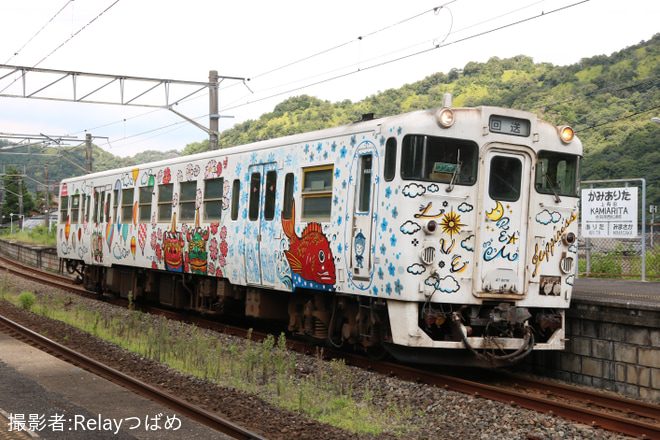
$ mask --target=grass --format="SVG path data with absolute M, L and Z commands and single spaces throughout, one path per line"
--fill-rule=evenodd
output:
M 37 295 L 32 312 L 64 322 L 144 356 L 166 364 L 175 369 L 213 382 L 225 387 L 231 387 L 256 395 L 270 403 L 302 414 L 313 419 L 360 434 L 378 434 L 387 431 L 408 437 L 415 429 L 410 421 L 413 411 L 386 404 L 385 408 L 372 404 L 372 400 L 377 393 L 357 383 L 351 368 L 346 366 L 343 360 L 323 361 L 320 355 L 313 359 L 312 371 L 301 372 L 294 355 L 286 349 L 286 339 L 284 333 L 276 337 L 270 334 L 263 342 L 254 341 L 250 338 L 225 345 L 206 330 L 146 314 L 134 309 L 120 310 L 107 315 L 86 308 L 80 303 L 74 306 L 71 298 L 59 299 L 49 295 Z M 19 295 L 9 286 L 6 275 L 0 286 L 0 299 L 15 304 L 20 304 Z
M 592 252 L 590 263 L 590 277 L 614 278 L 635 279 L 641 279 L 642 267 L 642 257 L 636 253 L 631 244 L 624 245 L 620 242 L 617 246 L 606 252 Z M 646 269 L 645 274 L 648 280 L 657 280 L 660 276 L 660 245 L 657 244 L 653 247 L 647 247 L 645 257 Z M 581 276 L 586 276 L 586 259 L 580 259 L 578 262 L 578 271 Z
M 26 243 L 37 244 L 47 246 L 56 246 L 56 230 L 54 229 L 50 231 L 44 226 L 38 226 L 31 230 L 22 232 L 17 232 L 17 227 L 14 227 L 13 232 L 8 230 L 3 230 L 0 237 L 6 239 Z

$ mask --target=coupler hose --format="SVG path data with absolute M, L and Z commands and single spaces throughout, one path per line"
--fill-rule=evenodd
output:
M 477 352 L 469 343 L 460 322 L 460 316 L 457 314 L 452 314 L 452 321 L 456 326 L 464 344 L 469 351 L 477 357 L 483 359 L 487 359 L 493 361 L 507 361 L 511 363 L 517 362 L 527 356 L 533 349 L 535 341 L 530 327 L 525 325 L 525 334 L 523 340 L 523 344 L 515 352 L 500 356 L 489 353 L 486 354 Z

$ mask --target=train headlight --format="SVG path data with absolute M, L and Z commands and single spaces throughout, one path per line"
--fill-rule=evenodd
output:
M 453 111 L 449 108 L 444 108 L 439 110 L 436 116 L 438 122 L 441 127 L 448 128 L 452 126 L 454 122 L 454 116 Z
M 570 232 L 568 233 L 563 235 L 562 237 L 562 241 L 563 241 L 565 245 L 569 246 L 575 243 L 576 239 L 576 235 L 574 233 Z
M 565 144 L 569 143 L 574 139 L 575 135 L 574 130 L 569 126 L 563 126 L 559 128 L 559 133 L 561 141 Z

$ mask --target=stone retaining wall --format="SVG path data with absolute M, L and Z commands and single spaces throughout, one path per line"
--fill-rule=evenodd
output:
M 567 314 L 567 340 L 565 352 L 534 352 L 522 366 L 524 370 L 574 383 L 592 386 L 654 401 L 660 401 L 660 308 L 639 306 L 610 304 L 579 300 L 574 300 Z
M 14 242 L 4 239 L 0 241 L 0 252 L 4 255 L 22 262 L 27 263 L 37 268 L 55 271 L 59 271 L 59 260 L 56 247 L 47 247 Z

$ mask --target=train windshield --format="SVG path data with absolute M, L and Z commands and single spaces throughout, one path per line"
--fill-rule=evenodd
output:
M 476 143 L 466 140 L 420 135 L 408 135 L 403 139 L 401 166 L 401 178 L 408 180 L 426 180 L 447 183 L 453 182 L 460 185 L 471 185 L 475 183 L 477 174 L 477 165 L 478 147 Z
M 545 194 L 552 194 L 570 196 L 577 196 L 577 187 L 579 156 L 548 151 L 540 151 L 538 157 L 538 165 L 536 169 L 535 186 L 537 192 Z

